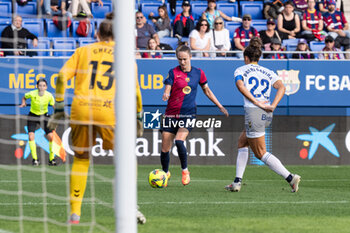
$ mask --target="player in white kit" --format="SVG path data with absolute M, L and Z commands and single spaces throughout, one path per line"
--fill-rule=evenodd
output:
M 246 65 L 240 67 L 236 70 L 234 75 L 237 88 L 242 94 L 244 98 L 245 122 L 245 128 L 241 134 L 238 141 L 238 153 L 236 165 L 236 176 L 232 184 L 226 186 L 225 189 L 231 191 L 236 192 L 240 191 L 243 176 L 248 159 L 248 147 L 250 146 L 256 157 L 262 161 L 272 170 L 283 177 L 289 183 L 292 188 L 292 192 L 297 192 L 301 176 L 295 174 L 291 174 L 283 165 L 277 157 L 266 151 L 265 138 L 265 128 L 271 123 L 273 115 L 272 113 L 275 109 L 285 93 L 285 88 L 280 78 L 272 71 L 257 64 L 262 53 L 261 49 L 262 45 L 260 38 L 255 37 L 251 39 L 249 46 L 244 51 L 244 61 Z M 270 97 L 272 87 L 278 90 L 274 99 L 271 104 Z

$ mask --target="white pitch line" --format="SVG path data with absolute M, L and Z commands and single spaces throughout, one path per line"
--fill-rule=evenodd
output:
M 12 232 L 1 229 L 0 228 L 0 233 L 12 233 Z
M 225 201 L 219 202 L 221 201 L 209 202 L 197 202 L 193 201 L 185 202 L 140 202 L 137 204 L 142 205 L 166 204 L 173 205 L 204 205 L 208 204 L 217 205 L 226 205 L 230 204 L 234 205 L 239 204 L 254 204 L 252 205 L 259 204 L 346 204 L 350 203 L 350 201 L 348 200 L 330 201 L 325 200 L 327 201 L 250 201 L 252 202 L 246 201 L 241 202 L 237 201 Z M 45 203 L 35 203 L 30 202 L 26 203 L 22 203 L 22 205 L 27 206 L 33 206 L 42 205 Z M 67 205 L 67 203 L 47 203 L 44 205 L 53 206 L 60 206 Z M 19 204 L 17 203 L 0 203 L 0 206 L 16 206 Z M 84 204 L 95 205 L 101 205 L 103 204 L 99 203 L 84 202 Z M 102 203 L 105 205 L 111 205 L 111 207 L 113 203 Z
M 28 203 L 22 203 L 23 206 L 33 206 L 44 205 L 44 204 L 48 206 L 65 206 L 69 205 L 68 201 L 67 203 L 34 203 L 30 202 Z M 113 203 L 99 203 L 83 202 L 83 204 L 90 205 L 113 205 Z M 16 203 L 0 203 L 0 206 L 17 206 L 20 204 Z M 110 207 L 113 208 L 113 207 L 114 206 Z M 1 230 L 0 232 L 1 233 Z
M 204 204 L 222 205 L 233 204 L 282 204 L 346 204 L 350 202 L 350 201 L 346 200 L 342 200 L 340 201 L 264 201 L 258 202 L 260 201 L 244 202 L 237 202 L 233 201 L 225 202 L 140 202 L 137 204 L 142 205 L 158 204 L 183 205 Z
M 336 181 L 343 182 L 349 182 L 350 180 L 348 179 L 302 179 L 302 182 L 323 182 L 327 181 L 332 182 L 338 182 Z M 191 182 L 231 182 L 233 181 L 228 179 L 224 180 L 205 179 L 201 179 L 195 180 L 197 179 L 191 179 Z M 255 180 L 250 180 L 246 179 L 248 180 L 244 180 L 244 183 L 251 182 L 279 182 L 284 180 L 279 179 L 275 179 Z M 43 183 L 43 181 L 39 180 L 26 180 L 21 182 L 25 183 Z M 46 181 L 46 183 L 66 183 L 66 181 L 62 180 L 48 180 L 50 181 Z M 0 180 L 0 183 L 18 183 L 18 180 Z M 113 183 L 109 181 L 104 181 L 98 180 L 93 182 L 95 183 Z M 144 182 L 144 179 L 138 179 L 138 182 Z
M 43 181 L 41 180 L 27 180 L 29 181 L 25 180 L 22 180 L 23 183 L 43 183 Z M 47 183 L 67 183 L 67 182 L 63 180 L 59 181 L 61 180 L 51 180 L 44 182 Z M 16 180 L 1 180 L 0 183 L 17 183 L 20 181 Z M 113 183 L 110 181 L 100 181 L 102 180 L 96 181 L 95 179 L 94 183 Z

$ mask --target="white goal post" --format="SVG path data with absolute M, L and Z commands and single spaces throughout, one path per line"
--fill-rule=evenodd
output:
M 137 205 L 136 204 L 137 195 L 136 180 L 136 157 L 135 153 L 136 137 L 136 107 L 135 58 L 134 54 L 135 44 L 135 37 L 134 33 L 135 29 L 135 0 L 114 0 L 114 26 L 113 26 L 115 38 L 115 64 L 114 68 L 116 80 L 116 90 L 115 103 L 116 119 L 115 144 L 115 170 L 116 174 L 115 183 L 115 203 L 116 225 L 116 232 L 121 233 L 133 233 L 137 232 L 136 212 Z

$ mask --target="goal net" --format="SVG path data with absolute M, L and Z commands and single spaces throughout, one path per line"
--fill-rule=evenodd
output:
M 102 150 L 102 140 L 97 137 L 96 144 L 90 151 L 90 162 L 87 185 L 82 206 L 80 223 L 75 226 L 68 224 L 70 216 L 70 176 L 74 153 L 71 147 L 70 136 L 71 131 L 68 120 L 61 122 L 56 130 L 52 144 L 57 166 L 49 166 L 49 142 L 45 135 L 44 121 L 40 121 L 35 130 L 35 145 L 40 166 L 32 166 L 32 154 L 30 149 L 27 122 L 31 101 L 27 100 L 27 106 L 22 108 L 19 106 L 25 93 L 36 89 L 36 82 L 40 77 L 47 81 L 48 91 L 54 95 L 58 72 L 69 57 L 65 56 L 57 56 L 13 57 L 0 58 L 1 79 L 0 84 L 0 120 L 1 124 L 0 141 L 0 232 L 114 232 L 115 226 L 115 218 L 113 202 L 113 186 L 114 177 L 113 152 Z M 66 95 L 66 110 L 69 110 L 74 87 L 74 81 L 68 81 Z M 53 109 L 49 106 L 49 113 L 53 114 Z

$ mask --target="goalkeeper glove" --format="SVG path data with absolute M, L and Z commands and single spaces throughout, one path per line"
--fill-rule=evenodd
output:
M 55 108 L 54 113 L 50 118 L 48 122 L 48 128 L 52 130 L 56 129 L 57 126 L 60 119 L 65 118 L 63 119 L 68 118 L 68 116 L 64 111 L 64 101 L 56 101 L 54 107 Z
M 139 112 L 137 114 L 137 137 L 141 137 L 142 136 L 144 131 L 143 124 L 143 111 Z

